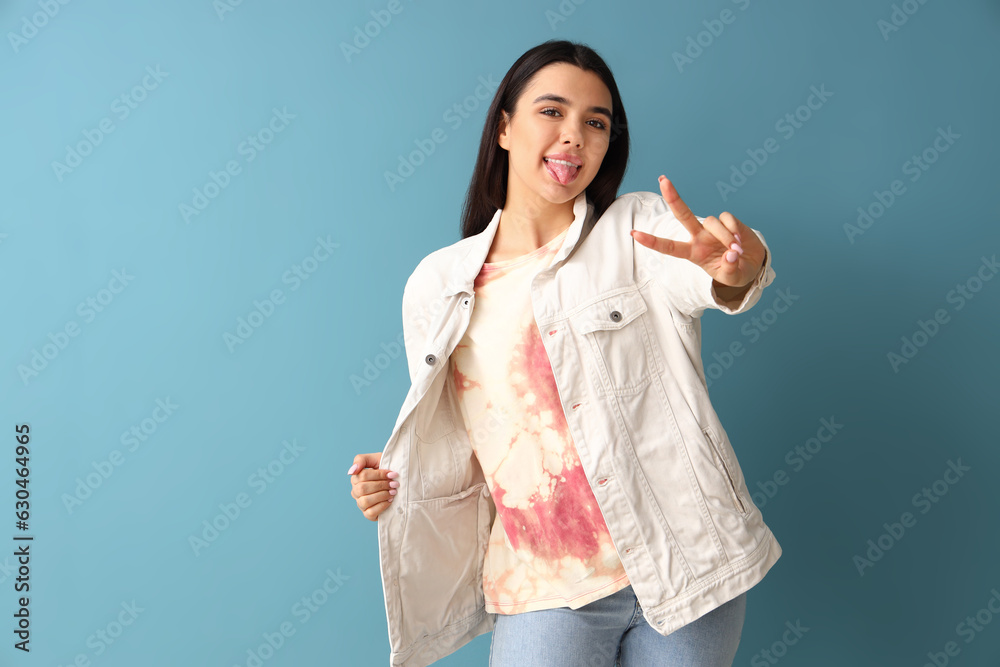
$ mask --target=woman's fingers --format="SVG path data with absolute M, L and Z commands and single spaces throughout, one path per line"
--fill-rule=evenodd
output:
M 735 237 L 733 231 L 718 218 L 710 216 L 704 220 L 703 227 L 711 233 L 720 243 L 723 247 L 722 251 L 727 261 L 734 264 L 743 253 L 742 247 Z
M 380 452 L 373 452 L 375 453 L 359 454 L 354 457 L 353 464 L 348 470 L 348 474 L 354 474 L 366 468 L 377 468 L 380 464 L 382 453 Z
M 356 498 L 377 493 L 384 491 L 390 492 L 390 495 L 395 495 L 400 483 L 396 480 L 383 478 L 383 479 L 358 482 L 352 486 L 352 496 Z
M 739 233 L 742 223 L 729 212 L 723 212 L 719 217 L 720 222 L 722 223 L 732 236 L 731 240 L 728 247 L 740 255 L 744 254 Z
M 378 515 L 388 508 L 391 502 L 392 496 L 388 496 L 386 491 L 381 493 L 364 496 L 358 500 L 358 505 L 365 517 L 373 521 L 377 520 Z
M 357 474 L 352 476 L 352 496 L 356 498 L 383 490 L 386 490 L 398 488 L 399 484 L 395 477 L 395 473 L 382 469 L 366 469 Z
M 366 467 L 351 475 L 352 483 L 351 495 L 355 498 L 358 507 L 369 520 L 376 521 L 379 514 L 389 507 L 399 488 L 398 473 L 389 470 L 373 467 Z
M 719 215 L 719 219 L 728 230 L 735 236 L 737 235 L 740 230 L 741 222 L 730 213 L 728 212 L 724 212 Z
M 697 218 L 682 199 L 670 180 L 661 174 L 658 180 L 661 193 L 675 217 L 687 230 L 693 239 L 698 236 L 701 226 Z
M 682 242 L 667 238 L 658 237 L 640 230 L 632 229 L 629 234 L 639 243 L 658 252 L 683 259 L 690 259 L 692 243 L 687 242 Z

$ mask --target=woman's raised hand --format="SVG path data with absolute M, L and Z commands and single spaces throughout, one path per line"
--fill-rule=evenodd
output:
M 637 242 L 656 251 L 693 262 L 704 270 L 717 282 L 727 286 L 740 287 L 750 283 L 761 270 L 766 250 L 757 235 L 730 213 L 724 212 L 717 218 L 709 215 L 703 225 L 683 201 L 672 184 L 665 176 L 661 175 L 658 180 L 661 192 L 676 219 L 690 232 L 691 240 L 686 242 L 659 237 L 633 229 L 630 233 Z
M 354 463 L 348 471 L 351 476 L 352 489 L 350 494 L 357 500 L 357 505 L 368 520 L 376 521 L 379 514 L 388 508 L 396 493 L 399 483 L 396 479 L 399 475 L 396 472 L 378 468 L 382 455 L 381 451 L 376 453 L 360 454 L 355 456 Z

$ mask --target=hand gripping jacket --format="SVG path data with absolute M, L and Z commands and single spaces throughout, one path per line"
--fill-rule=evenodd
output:
M 707 307 L 738 315 L 753 306 L 774 278 L 769 247 L 761 270 L 740 304 L 719 301 L 709 274 L 695 264 L 646 248 L 631 238 L 630 228 L 681 241 L 691 239 L 659 193 L 635 192 L 619 196 L 598 221 L 584 191 L 574 200 L 574 220 L 552 265 L 531 279 L 532 308 L 550 363 L 566 419 L 584 469 L 644 615 L 653 628 L 666 635 L 755 586 L 781 555 L 781 548 L 751 498 L 730 440 L 711 404 L 701 358 L 701 315 Z M 376 521 L 392 666 L 425 667 L 494 628 L 495 615 L 486 612 L 482 581 L 485 554 L 496 509 L 475 456 L 447 373 L 448 358 L 466 331 L 475 300 L 474 283 L 491 246 L 499 223 L 500 209 L 484 231 L 425 256 L 407 280 L 403 295 L 404 340 L 411 385 L 382 454 L 381 467 L 400 472 L 396 498 Z

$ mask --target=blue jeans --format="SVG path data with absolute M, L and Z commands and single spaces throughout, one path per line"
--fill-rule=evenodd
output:
M 613 594 L 587 604 L 575 610 L 565 607 L 532 611 L 508 615 L 497 614 L 491 644 L 489 667 L 652 667 L 731 667 L 741 636 L 745 616 L 746 592 L 666 636 L 661 635 L 647 623 L 631 585 Z

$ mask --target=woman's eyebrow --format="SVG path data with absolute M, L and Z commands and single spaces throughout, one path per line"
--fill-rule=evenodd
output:
M 537 103 L 541 101 L 548 100 L 567 105 L 567 106 L 571 104 L 567 99 L 561 96 L 553 94 L 543 94 L 536 98 L 532 103 Z M 606 116 L 610 119 L 612 116 L 610 110 L 605 107 L 599 106 L 593 106 L 588 109 L 589 112 L 602 114 Z

